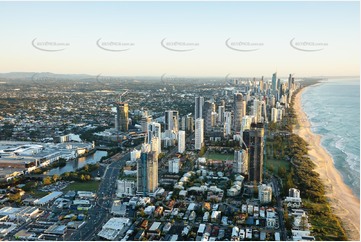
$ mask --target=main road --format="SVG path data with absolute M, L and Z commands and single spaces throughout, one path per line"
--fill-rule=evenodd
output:
M 278 179 L 274 176 L 272 176 L 272 181 L 274 189 L 274 195 L 276 199 L 277 203 L 277 209 L 279 218 L 279 222 L 281 233 L 281 239 L 282 241 L 286 241 L 287 239 L 287 233 L 285 225 L 284 217 L 284 213 L 283 209 L 282 202 L 280 195 L 280 190 L 279 192 L 280 187 Z
M 78 229 L 68 240 L 77 241 L 86 241 L 93 240 L 96 234 L 101 228 L 107 220 L 110 213 L 111 208 L 113 200 L 113 196 L 116 191 L 116 182 L 118 178 L 120 173 L 120 169 L 125 165 L 126 161 L 130 159 L 129 152 L 121 158 L 121 159 L 110 164 L 107 167 L 102 180 L 99 186 L 96 203 L 88 212 L 88 216 L 85 224 Z

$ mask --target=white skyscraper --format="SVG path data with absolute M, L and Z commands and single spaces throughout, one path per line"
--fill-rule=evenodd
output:
M 274 108 L 272 108 L 271 111 L 271 122 L 277 122 L 278 120 L 278 109 Z
M 243 174 L 248 174 L 248 155 L 247 151 L 242 149 L 243 150 L 235 150 L 234 152 L 233 171 L 234 173 Z
M 241 132 L 243 133 L 244 130 L 252 128 L 251 127 L 252 120 L 255 118 L 252 116 L 247 115 L 242 118 L 241 127 Z
M 232 120 L 231 116 L 231 112 L 224 112 L 224 135 L 227 136 L 231 135 Z
M 179 131 L 178 136 L 178 151 L 179 153 L 183 153 L 185 150 L 185 131 Z
M 255 117 L 256 124 L 258 122 L 261 122 L 262 112 L 262 101 L 257 100 L 259 99 L 254 99 L 253 104 L 253 113 L 252 113 Z
M 200 118 L 197 118 L 195 122 L 195 150 L 199 150 L 201 149 L 203 145 L 204 135 L 204 120 Z

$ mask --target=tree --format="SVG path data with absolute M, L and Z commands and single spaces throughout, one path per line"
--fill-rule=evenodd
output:
M 47 176 L 43 178 L 43 184 L 46 185 L 50 185 L 52 182 L 50 177 L 48 176 Z
M 86 165 L 83 167 L 84 171 L 88 172 L 89 170 L 89 165 Z
M 287 172 L 285 167 L 279 167 L 278 171 L 278 175 L 282 178 L 285 177 L 285 176 Z
M 58 179 L 59 181 L 60 176 L 58 174 L 54 174 L 52 178 L 52 179 L 55 183 Z

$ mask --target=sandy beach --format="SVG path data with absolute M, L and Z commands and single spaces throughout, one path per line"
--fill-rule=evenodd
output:
M 304 90 L 303 88 L 296 96 L 294 106 L 300 126 L 299 127 L 295 127 L 294 132 L 308 142 L 310 146 L 309 154 L 311 159 L 317 165 L 315 171 L 319 173 L 322 180 L 326 187 L 326 194 L 329 199 L 330 197 L 331 205 L 335 214 L 340 217 L 348 236 L 349 240 L 360 241 L 360 200 L 353 194 L 351 189 L 343 182 L 341 175 L 335 167 L 331 156 L 322 146 L 320 142 L 322 137 L 311 132 L 310 125 L 306 115 L 303 110 L 301 104 L 301 95 Z

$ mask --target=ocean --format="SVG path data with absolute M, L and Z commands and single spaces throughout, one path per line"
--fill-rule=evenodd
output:
M 335 166 L 341 174 L 346 185 L 350 187 L 356 196 L 360 199 L 360 79 L 355 78 L 335 79 L 329 79 L 318 84 L 306 88 L 301 97 L 302 106 L 311 124 L 311 131 L 321 136 L 321 144 L 333 158 Z

